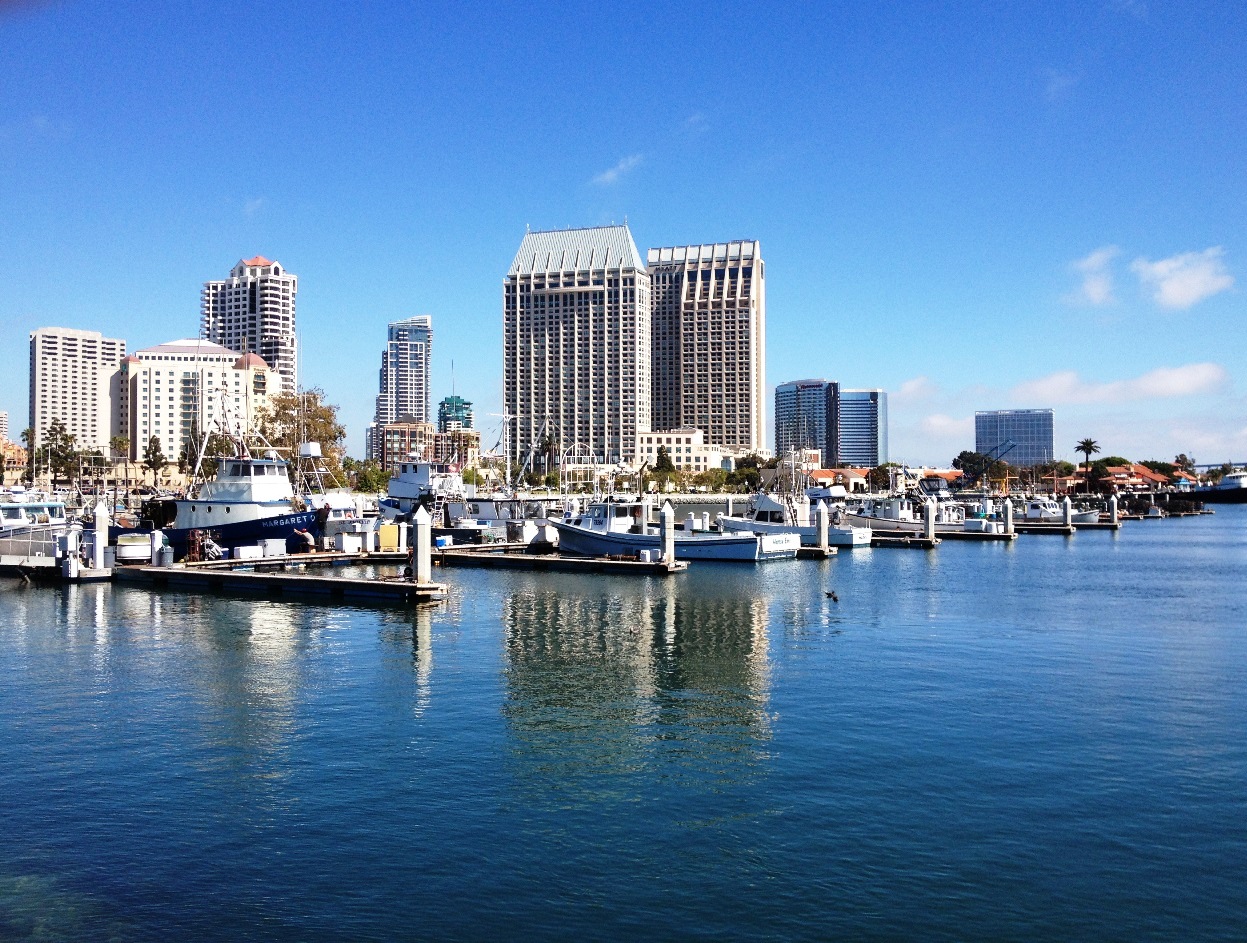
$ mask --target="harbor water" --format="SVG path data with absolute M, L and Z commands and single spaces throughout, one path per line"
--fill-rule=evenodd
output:
M 370 608 L 158 592 L 118 585 L 43 587 L 0 581 L 0 940 L 740 939 L 745 940 L 1233 940 L 1247 935 L 1247 507 L 1224 507 L 1214 516 L 1130 523 L 1121 531 L 1021 537 L 1010 544 L 945 542 L 936 552 L 882 548 L 759 566 L 701 563 L 670 579 L 447 569 L 450 602 L 427 609 Z

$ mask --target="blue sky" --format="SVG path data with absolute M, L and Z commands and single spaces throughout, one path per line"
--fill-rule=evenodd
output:
M 639 247 L 760 238 L 768 276 L 767 385 L 813 376 L 890 390 L 893 458 L 942 463 L 973 443 L 974 409 L 1054 407 L 1058 454 L 1074 459 L 1073 442 L 1091 435 L 1110 453 L 1166 459 L 1183 450 L 1203 461 L 1247 460 L 1243 283 L 1247 197 L 1247 11 L 1238 5 L 1116 0 L 1014 4 L 707 5 L 200 3 L 65 3 L 0 3 L 0 357 L 0 402 L 17 437 L 27 416 L 27 332 L 43 325 L 98 329 L 137 348 L 198 333 L 198 287 L 254 253 L 277 259 L 300 276 L 301 378 L 341 406 L 353 454 L 361 453 L 388 321 L 423 312 L 434 316 L 434 401 L 455 390 L 474 401 L 488 441 L 501 405 L 501 281 L 525 230 L 628 221 Z

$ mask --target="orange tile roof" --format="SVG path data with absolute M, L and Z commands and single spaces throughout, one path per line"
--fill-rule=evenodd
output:
M 272 264 L 271 260 L 269 260 L 262 256 L 258 255 L 250 260 L 244 260 L 244 264 L 248 266 L 267 266 Z

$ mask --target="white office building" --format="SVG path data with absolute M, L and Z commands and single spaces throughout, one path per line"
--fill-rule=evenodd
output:
M 226 280 L 205 282 L 201 294 L 202 335 L 208 340 L 234 351 L 257 354 L 280 375 L 282 389 L 278 392 L 293 393 L 297 392 L 298 356 L 295 306 L 299 280 L 278 262 L 258 256 L 251 259 L 238 261 Z
M 0 411 L 0 443 L 9 440 L 9 420 L 7 411 Z
M 736 452 L 762 451 L 765 447 L 765 268 L 758 241 L 742 241 L 649 249 L 648 262 L 653 295 L 651 339 L 652 375 L 652 427 L 656 429 L 697 428 L 704 431 L 707 443 Z
M 126 434 L 130 440 L 130 460 L 141 461 L 153 436 L 158 440 L 163 456 L 174 462 L 188 442 L 192 445 L 189 454 L 197 454 L 199 437 L 211 431 L 242 433 L 254 427 L 259 411 L 267 406 L 271 395 L 280 391 L 281 377 L 254 353 L 244 354 L 207 341 L 184 338 L 141 350 L 124 359 L 119 372 L 129 417 Z
M 126 341 L 105 337 L 100 332 L 51 327 L 36 330 L 30 334 L 29 393 L 29 428 L 33 430 L 36 444 L 42 443 L 51 424 L 59 420 L 73 437 L 77 448 L 107 453 L 113 430 L 122 428 L 125 420 L 118 381 L 118 366 L 126 354 Z
M 650 429 L 651 357 L 650 319 L 651 315 L 650 278 L 627 225 L 526 233 L 505 278 L 503 289 L 504 353 L 504 407 L 507 415 L 510 458 L 521 458 L 549 436 L 561 452 L 574 447 L 602 462 L 635 462 L 638 432 Z

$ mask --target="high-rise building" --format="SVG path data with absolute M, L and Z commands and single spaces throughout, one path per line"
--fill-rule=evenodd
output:
M 452 395 L 445 398 L 439 403 L 438 412 L 438 431 L 444 433 L 473 428 L 473 404 L 456 395 Z
M 839 452 L 837 465 L 841 464 L 859 467 L 874 467 L 888 462 L 888 433 L 887 394 L 883 389 L 851 390 L 841 388 L 838 394 Z
M 207 341 L 184 338 L 137 351 L 122 362 L 119 375 L 129 418 L 124 433 L 130 440 L 130 460 L 141 461 L 153 436 L 157 439 L 166 458 L 175 462 L 188 442 L 195 455 L 201 435 L 211 431 L 245 432 L 253 426 L 259 410 L 268 404 L 270 396 L 280 391 L 280 376 L 255 353 L 244 354 Z
M 299 279 L 279 263 L 260 256 L 238 261 L 226 280 L 205 282 L 201 294 L 202 335 L 208 340 L 234 351 L 257 354 L 281 376 L 281 393 L 296 393 L 298 381 L 298 351 L 295 306 Z
M 379 393 L 376 399 L 374 423 L 383 424 L 399 420 L 423 423 L 430 422 L 430 371 L 432 336 L 431 315 L 420 315 L 388 324 L 387 346 L 382 354 L 382 361 L 379 373 Z
M 507 416 L 510 459 L 521 458 L 549 436 L 559 449 L 575 448 L 606 462 L 634 462 L 638 430 L 651 428 L 650 278 L 627 225 L 526 233 L 503 283 L 504 360 L 504 406 Z
M 9 435 L 9 421 L 7 411 L 0 411 L 0 443 L 8 441 Z
M 780 384 L 775 391 L 775 420 L 776 454 L 782 458 L 794 450 L 813 449 L 819 451 L 823 468 L 834 468 L 839 466 L 839 386 L 838 382 L 819 379 L 809 379 Z
M 652 379 L 652 429 L 702 428 L 708 444 L 745 452 L 765 447 L 765 268 L 758 241 L 743 241 L 649 249 L 648 260 L 653 296 L 651 339 Z
M 125 419 L 119 383 L 118 366 L 127 353 L 125 340 L 104 337 L 98 332 L 51 327 L 38 329 L 30 334 L 29 407 L 29 425 L 37 443 L 42 443 L 51 424 L 59 420 L 74 438 L 77 448 L 108 453 L 110 439 L 116 429 L 123 428 Z
M 1016 410 L 980 411 L 975 413 L 975 427 L 976 451 L 1019 467 L 1025 467 L 1053 462 L 1054 452 L 1053 409 L 1021 409 Z

